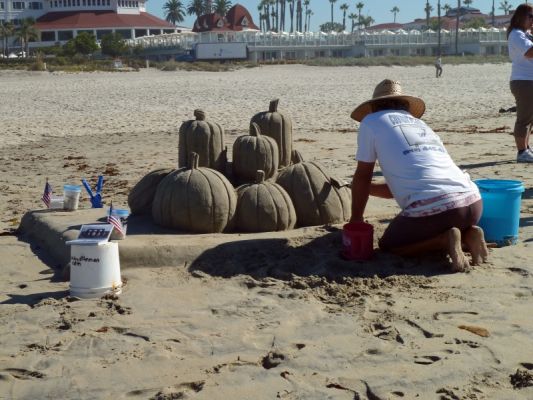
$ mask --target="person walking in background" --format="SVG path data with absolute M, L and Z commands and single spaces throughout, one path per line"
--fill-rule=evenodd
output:
M 514 134 L 517 151 L 517 162 L 522 163 L 533 163 L 533 153 L 529 146 L 529 139 L 533 122 L 533 38 L 530 33 L 530 30 L 533 25 L 533 7 L 529 4 L 521 4 L 516 9 L 511 19 L 507 32 L 509 55 L 512 63 L 512 67 L 510 81 L 510 88 L 516 102 L 516 119 L 514 127 Z
M 462 249 L 462 244 L 472 254 L 472 263 L 477 265 L 487 260 L 488 252 L 482 228 L 476 226 L 482 214 L 482 201 L 478 188 L 463 171 L 458 168 L 447 152 L 441 140 L 426 123 L 419 119 L 425 111 L 425 104 L 422 99 L 402 94 L 400 83 L 386 79 L 376 86 L 372 99 L 361 104 L 351 113 L 351 118 L 361 122 L 357 142 L 358 146 L 356 156 L 357 164 L 352 183 L 352 213 L 350 222 L 362 222 L 365 208 L 370 195 L 385 198 L 394 198 L 402 210 L 389 224 L 379 242 L 380 249 L 402 256 L 415 256 L 440 250 L 445 250 L 452 260 L 452 270 L 457 272 L 466 270 L 470 265 Z M 386 183 L 372 183 L 373 172 L 377 160 Z
M 439 78 L 442 74 L 443 69 L 442 68 L 442 61 L 440 56 L 436 59 L 435 63 L 436 71 L 436 77 Z

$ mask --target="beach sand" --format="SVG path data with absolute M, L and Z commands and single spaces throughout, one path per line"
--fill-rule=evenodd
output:
M 76 74 L 0 71 L 0 272 L 0 399 L 70 398 L 83 399 L 278 399 L 533 399 L 533 264 L 530 259 L 533 240 L 533 167 L 517 163 L 512 132 L 515 114 L 501 114 L 497 110 L 515 105 L 508 84 L 511 64 L 444 66 L 443 78 L 435 79 L 433 66 L 407 67 L 343 67 L 269 66 L 222 73 L 142 70 L 138 72 Z M 124 208 L 130 188 L 151 169 L 177 166 L 178 127 L 199 107 L 225 128 L 230 160 L 234 138 L 247 133 L 250 117 L 267 109 L 270 99 L 280 98 L 279 109 L 293 116 L 295 146 L 307 160 L 318 160 L 348 182 L 353 174 L 357 124 L 348 117 L 355 106 L 371 97 L 375 85 L 384 78 L 400 79 L 405 92 L 422 97 L 428 105 L 424 120 L 440 135 L 453 159 L 474 178 L 520 179 L 526 188 L 521 205 L 520 239 L 517 245 L 490 250 L 490 262 L 465 273 L 449 273 L 449 261 L 438 255 L 406 259 L 378 252 L 370 263 L 347 262 L 338 257 L 341 244 L 338 229 L 324 229 L 322 234 L 271 244 L 253 253 L 236 251 L 223 261 L 206 253 L 189 265 L 122 269 L 125 286 L 120 296 L 84 301 L 69 297 L 68 284 L 47 252 L 14 233 L 25 211 L 42 208 L 40 198 L 47 176 L 58 195 L 63 184 L 86 178 L 94 185 L 99 173 L 105 176 L 104 200 Z M 398 208 L 394 201 L 371 198 L 365 214 L 379 235 Z M 91 207 L 84 192 L 80 207 Z

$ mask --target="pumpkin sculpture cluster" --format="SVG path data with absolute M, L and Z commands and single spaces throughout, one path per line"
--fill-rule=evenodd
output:
M 345 183 L 329 174 L 323 166 L 316 162 L 305 162 L 300 154 L 292 148 L 292 119 L 277 110 L 279 100 L 270 101 L 270 110 L 253 115 L 250 124 L 250 133 L 239 137 L 233 142 L 232 164 L 227 161 L 227 150 L 224 146 L 224 130 L 219 124 L 208 121 L 203 110 L 194 110 L 195 119 L 184 122 L 179 129 L 179 142 L 178 169 L 158 169 L 144 176 L 134 187 L 127 198 L 132 214 L 151 214 L 155 223 L 164 227 L 190 232 L 203 233 L 230 232 L 261 232 L 287 230 L 295 227 L 339 223 L 349 220 L 350 214 L 351 192 Z

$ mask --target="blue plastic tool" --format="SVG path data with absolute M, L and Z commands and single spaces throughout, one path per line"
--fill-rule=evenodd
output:
M 82 183 L 90 197 L 90 201 L 93 208 L 103 208 L 102 197 L 101 193 L 103 187 L 104 179 L 101 174 L 98 178 L 97 184 L 94 193 L 86 179 L 82 178 Z

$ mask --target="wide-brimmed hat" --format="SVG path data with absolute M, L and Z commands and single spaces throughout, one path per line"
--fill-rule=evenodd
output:
M 385 79 L 377 85 L 374 91 L 372 99 L 365 102 L 356 107 L 351 114 L 351 118 L 359 122 L 368 114 L 372 112 L 372 104 L 378 100 L 387 99 L 397 99 L 405 101 L 409 106 L 408 110 L 414 117 L 419 118 L 425 113 L 425 104 L 423 100 L 417 97 L 402 94 L 400 82 L 387 79 Z

